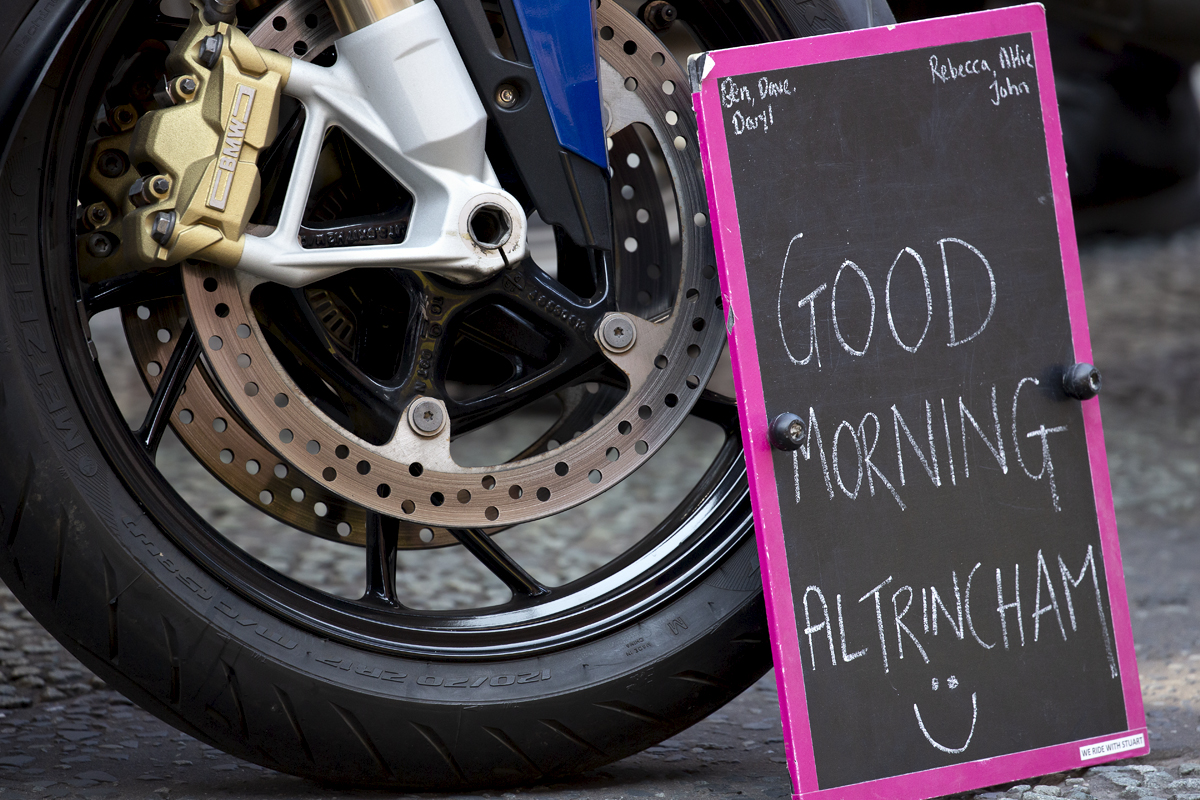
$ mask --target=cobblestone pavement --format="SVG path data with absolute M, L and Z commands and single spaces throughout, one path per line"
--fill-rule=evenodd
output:
M 1164 240 L 1095 243 L 1084 250 L 1084 267 L 1095 358 L 1105 377 L 1103 411 L 1141 678 L 1154 752 L 1144 759 L 1032 780 L 966 796 L 1042 800 L 1048 797 L 1200 800 L 1200 492 L 1200 230 Z M 306 782 L 239 761 L 174 730 L 106 688 L 47 635 L 0 585 L 0 799 L 53 797 L 231 798 L 236 797 L 397 797 L 394 793 L 344 790 Z M 772 673 L 728 706 L 670 741 L 568 783 L 448 797 L 613 798 L 785 797 L 790 794 Z M 574 511 L 570 524 L 531 526 L 508 546 L 541 577 L 556 583 L 604 562 L 628 542 L 613 530 L 639 535 L 668 509 L 716 446 L 717 438 L 698 427 L 686 431 L 634 478 L 608 494 L 606 503 Z M 160 462 L 193 503 L 227 535 L 274 567 L 327 590 L 349 594 L 362 590 L 360 552 L 265 524 L 259 514 L 221 488 L 173 440 L 165 442 Z M 406 556 L 400 577 L 410 592 L 436 606 L 469 606 L 493 596 L 489 576 L 451 549 Z M 143 391 L 134 376 L 113 373 L 115 381 L 125 380 L 130 418 L 139 418 Z M 105 361 L 121 363 L 123 344 L 112 335 L 101 343 Z

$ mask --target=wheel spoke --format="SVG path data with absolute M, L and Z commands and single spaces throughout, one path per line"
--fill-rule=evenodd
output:
M 626 392 L 621 388 L 600 384 L 596 393 L 589 392 L 581 382 L 556 393 L 562 407 L 558 420 L 522 451 L 514 456 L 511 460 L 515 461 L 531 457 L 547 451 L 552 440 L 558 442 L 569 441 L 576 432 L 585 430 L 592 425 L 597 415 L 604 415 L 617 405 Z M 585 380 L 592 376 L 583 376 Z
M 399 529 L 399 523 L 397 519 L 368 511 L 366 525 L 366 590 L 363 597 L 363 601 L 395 608 L 400 606 L 396 591 L 396 558 Z
M 164 298 L 182 295 L 183 290 L 178 267 L 162 271 L 136 271 L 88 284 L 83 294 L 84 309 L 89 318 L 103 311 L 119 307 L 138 304 Z
M 252 300 L 257 317 L 276 354 L 306 394 L 325 411 L 361 437 L 378 444 L 390 439 L 407 404 L 417 395 L 438 397 L 447 404 L 455 437 L 484 425 L 533 401 L 591 375 L 602 383 L 622 384 L 620 374 L 603 374 L 606 363 L 592 332 L 612 302 L 608 264 L 602 257 L 597 265 L 594 296 L 586 302 L 531 263 L 517 266 L 484 286 L 463 287 L 410 271 L 350 273 L 310 287 L 355 310 L 352 322 L 343 327 L 336 342 L 304 292 L 270 284 L 258 287 Z M 457 377 L 451 373 L 453 352 L 463 343 L 507 361 L 509 373 L 483 395 L 461 402 L 452 399 L 444 383 L 447 374 L 454 380 L 479 381 L 479 370 Z
M 514 594 L 532 598 L 549 594 L 550 590 L 530 575 L 485 533 L 478 529 L 451 529 L 451 532 L 466 549 L 509 588 Z
M 614 296 L 611 289 L 612 266 L 607 254 L 596 253 L 595 257 L 601 262 L 595 265 L 592 277 L 596 284 L 594 296 L 585 301 L 536 266 L 520 266 L 505 276 L 520 289 L 509 296 L 546 329 L 561 331 L 562 335 L 594 344 L 592 334 L 604 314 L 614 308 Z
M 464 402 L 445 400 L 456 436 L 481 427 L 549 394 L 603 371 L 606 362 L 598 355 L 582 362 L 561 357 L 548 367 L 523 375 L 518 376 L 484 395 Z
M 776 21 L 764 11 L 752 16 L 743 8 L 716 0 L 677 0 L 676 5 L 681 19 L 686 21 L 690 30 L 694 31 L 704 49 L 714 49 L 758 43 L 767 40 L 790 38 L 796 33 L 780 33 Z
M 151 17 L 146 18 L 141 29 L 142 34 L 145 38 L 157 40 L 164 43 L 177 41 L 184 35 L 190 22 L 190 18 L 184 18 L 160 13 L 156 13 Z
M 728 398 L 706 390 L 701 395 L 691 410 L 692 415 L 718 425 L 729 435 L 737 433 L 740 426 L 737 413 L 737 407 L 735 402 Z
M 163 32 L 162 38 L 167 39 L 178 39 L 185 31 L 190 23 L 190 19 L 166 14 L 160 12 L 155 14 L 154 20 L 152 24 Z
M 455 436 L 480 427 L 538 399 L 589 377 L 604 383 L 623 384 L 620 373 L 605 375 L 606 362 L 593 333 L 612 301 L 607 261 L 602 261 L 594 272 L 595 294 L 586 302 L 530 262 L 519 265 L 492 284 L 484 302 L 466 306 L 466 313 L 447 320 L 446 326 L 458 344 L 466 340 L 492 353 L 506 358 L 512 369 L 512 375 L 482 395 L 463 401 L 452 400 L 441 386 L 437 386 L 451 416 Z M 443 364 L 437 375 L 447 375 Z
M 181 331 L 178 342 L 157 387 L 143 422 L 137 432 L 137 437 L 150 456 L 154 457 L 169 420 L 172 411 L 184 388 L 187 378 L 191 373 L 201 349 L 190 319 Z

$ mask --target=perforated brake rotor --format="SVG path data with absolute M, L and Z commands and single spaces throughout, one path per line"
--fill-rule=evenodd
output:
M 409 523 L 464 528 L 510 525 L 550 515 L 592 498 L 633 472 L 668 439 L 689 413 L 720 354 L 724 339 L 695 135 L 685 76 L 670 54 L 633 16 L 609 1 L 597 9 L 597 24 L 610 136 L 616 137 L 633 122 L 644 124 L 662 150 L 674 189 L 681 227 L 681 266 L 670 315 L 658 323 L 632 315 L 638 335 L 631 351 L 609 357 L 628 377 L 630 390 L 607 415 L 557 449 L 491 467 L 459 467 L 449 455 L 450 428 L 427 440 L 403 422 L 389 443 L 375 446 L 350 434 L 321 411 L 300 391 L 269 349 L 249 302 L 255 279 L 207 264 L 184 264 L 183 278 L 189 311 L 213 374 L 243 418 L 294 470 L 319 487 L 350 502 Z M 617 239 L 627 249 L 634 236 L 619 230 Z M 431 325 L 439 321 L 431 309 L 424 309 Z M 643 205 L 647 198 L 622 198 Z

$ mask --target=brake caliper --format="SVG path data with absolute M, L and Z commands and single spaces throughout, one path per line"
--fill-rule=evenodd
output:
M 138 172 L 121 201 L 123 216 L 121 237 L 130 267 L 167 266 L 194 257 L 226 266 L 235 266 L 241 255 L 247 223 L 259 199 L 261 178 L 255 160 L 277 133 L 281 93 L 291 71 L 291 59 L 256 46 L 233 23 L 207 23 L 198 0 L 192 0 L 195 7 L 190 24 L 166 60 L 167 76 L 156 94 L 160 107 L 144 114 L 137 122 L 129 147 L 129 157 Z

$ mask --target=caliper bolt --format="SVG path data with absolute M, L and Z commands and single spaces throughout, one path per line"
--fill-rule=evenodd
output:
M 161 246 L 165 247 L 175 227 L 176 215 L 174 211 L 160 211 L 155 214 L 152 224 L 151 233 L 151 238 Z
M 632 348 L 636 340 L 636 329 L 632 321 L 628 316 L 618 313 L 614 313 L 607 316 L 601 324 L 600 337 L 602 345 L 611 352 L 622 353 Z
M 177 95 L 185 99 L 189 100 L 194 96 L 198 86 L 195 78 L 191 76 L 183 76 L 176 81 L 175 86 L 175 90 Z
M 411 404 L 408 416 L 410 425 L 417 434 L 424 437 L 431 437 L 441 432 L 445 424 L 445 415 L 442 407 L 437 401 L 427 398 L 418 398 Z
M 158 175 L 147 178 L 138 178 L 131 185 L 129 191 L 129 198 L 134 205 L 140 207 L 167 199 L 171 186 L 169 177 Z
M 643 9 L 643 20 L 652 30 L 660 32 L 669 28 L 678 17 L 678 11 L 672 4 L 663 0 L 653 0 Z
M 129 104 L 123 104 L 113 109 L 111 118 L 113 125 L 118 131 L 123 132 L 132 129 L 137 120 L 137 113 L 133 106 Z
M 509 84 L 503 84 L 497 89 L 495 97 L 497 104 L 503 108 L 509 109 L 515 106 L 518 100 L 519 95 L 515 87 Z
M 197 60 L 205 67 L 210 70 L 214 68 L 220 56 L 223 45 L 223 35 L 218 33 L 204 38 L 199 45 L 199 50 Z
M 100 153 L 97 158 L 96 165 L 97 170 L 103 177 L 113 179 L 118 178 L 128 170 L 128 161 L 124 154 L 117 150 L 109 149 Z
M 93 233 L 86 239 L 86 246 L 89 254 L 96 258 L 107 258 L 113 252 L 113 245 L 109 237 L 102 233 Z
M 85 224 L 90 228 L 97 228 L 105 225 L 111 220 L 111 215 L 107 206 L 102 202 L 97 202 L 87 207 L 85 211 L 84 218 Z
M 803 446 L 806 436 L 804 421 L 798 416 L 792 413 L 782 413 L 773 420 L 769 429 L 769 437 L 772 447 L 784 451 L 794 451 Z

